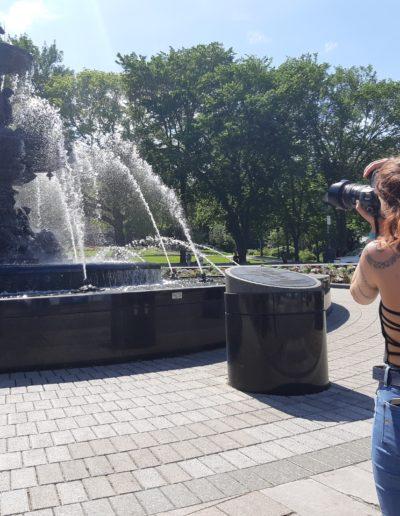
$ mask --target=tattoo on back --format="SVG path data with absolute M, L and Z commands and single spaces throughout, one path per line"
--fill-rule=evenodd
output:
M 395 252 L 392 256 L 385 260 L 381 261 L 375 260 L 375 259 L 371 257 L 369 253 L 366 254 L 366 259 L 369 264 L 376 269 L 384 269 L 389 267 L 395 263 L 400 259 L 400 254 Z

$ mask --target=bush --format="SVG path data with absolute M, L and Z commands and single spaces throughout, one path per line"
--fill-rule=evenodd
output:
M 234 251 L 235 247 L 234 241 L 232 237 L 227 233 L 225 225 L 221 223 L 216 223 L 210 228 L 209 235 L 209 240 L 211 245 L 223 251 L 230 252 Z
M 299 257 L 301 262 L 306 263 L 310 263 L 318 261 L 316 255 L 309 250 L 307 249 L 299 251 Z
M 286 248 L 281 247 L 279 248 L 265 248 L 265 255 L 274 258 L 280 258 L 282 257 L 282 253 L 286 254 Z M 289 253 L 288 259 L 292 259 L 294 256 L 294 249 L 291 245 L 289 248 Z

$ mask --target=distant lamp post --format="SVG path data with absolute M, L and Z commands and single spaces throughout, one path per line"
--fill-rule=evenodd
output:
M 331 220 L 331 216 L 327 214 L 326 218 L 327 232 L 327 243 L 324 254 L 323 259 L 325 263 L 329 263 L 334 261 L 335 257 L 335 252 L 333 248 L 331 246 L 331 233 L 330 229 L 332 221 Z

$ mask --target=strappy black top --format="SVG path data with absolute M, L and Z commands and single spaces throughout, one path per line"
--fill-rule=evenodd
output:
M 381 324 L 382 333 L 385 340 L 385 357 L 384 357 L 386 364 L 388 361 L 388 355 L 395 355 L 400 356 L 400 342 L 395 340 L 387 333 L 386 328 L 393 330 L 400 333 L 400 323 L 397 323 L 387 317 L 383 312 L 383 310 L 390 314 L 400 317 L 400 312 L 395 311 L 390 309 L 383 305 L 381 300 L 379 307 L 379 313 Z M 398 349 L 398 351 L 389 351 L 388 344 Z

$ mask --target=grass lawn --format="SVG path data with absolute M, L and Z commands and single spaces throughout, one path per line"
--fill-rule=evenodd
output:
M 165 256 L 163 252 L 157 249 L 153 249 L 149 249 L 143 250 L 139 253 L 142 258 L 146 261 L 150 263 L 155 263 L 167 266 L 167 262 Z M 228 264 L 230 263 L 229 259 L 217 254 L 211 252 L 205 251 L 201 251 L 212 263 L 219 264 Z M 169 251 L 168 255 L 170 262 L 174 265 L 179 265 L 180 257 L 178 252 Z M 92 247 L 86 247 L 85 252 L 86 258 L 91 258 L 97 254 L 100 250 L 100 248 Z M 192 254 L 191 262 L 192 266 L 196 266 L 196 260 Z M 133 256 L 130 261 L 137 261 Z M 204 265 L 207 265 L 207 261 L 203 259 Z M 110 252 L 110 256 L 112 255 Z
M 163 265 L 168 265 L 164 254 L 157 252 L 149 251 L 151 252 L 145 251 L 141 255 L 145 260 L 151 263 L 157 263 Z M 226 264 L 230 263 L 229 259 L 217 254 L 213 254 L 206 252 L 208 253 L 203 253 L 211 262 L 217 265 L 220 264 Z M 168 256 L 171 263 L 175 265 L 179 265 L 180 258 L 179 253 L 168 252 Z M 196 260 L 192 254 L 191 263 L 193 266 L 197 266 Z M 207 262 L 204 258 L 203 261 L 204 265 L 207 265 Z
M 150 248 L 140 252 L 140 256 L 146 261 L 150 263 L 155 263 L 167 266 L 167 262 L 164 253 L 158 249 Z M 233 263 L 228 258 L 211 252 L 212 251 L 202 251 L 203 254 L 213 263 L 217 265 L 228 265 Z M 169 259 L 172 265 L 179 265 L 180 258 L 179 253 L 172 251 L 168 252 Z M 97 254 L 100 248 L 92 247 L 86 247 L 85 252 L 86 258 L 91 258 Z M 248 264 L 257 264 L 262 263 L 262 259 L 248 255 Z M 192 266 L 196 266 L 197 262 L 192 254 L 191 263 Z M 207 260 L 203 259 L 203 264 L 208 265 Z M 130 261 L 137 261 L 133 256 Z

